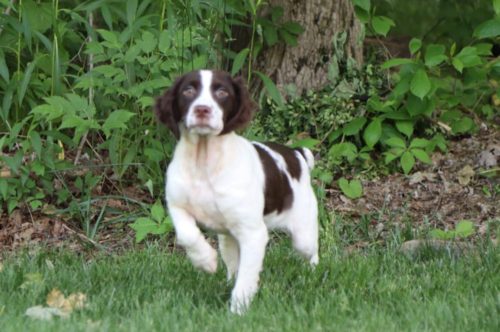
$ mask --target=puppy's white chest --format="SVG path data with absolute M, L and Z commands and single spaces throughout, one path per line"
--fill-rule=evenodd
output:
M 182 201 L 185 208 L 196 220 L 200 224 L 204 227 L 219 232 L 223 232 L 227 231 L 224 216 L 221 210 L 223 209 L 221 195 L 216 193 L 216 185 L 209 180 L 201 178 L 196 178 L 184 181 L 179 197 Z

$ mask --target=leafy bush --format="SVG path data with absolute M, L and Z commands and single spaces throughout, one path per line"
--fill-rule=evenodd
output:
M 0 171 L 0 209 L 11 213 L 17 206 L 34 210 L 58 208 L 80 220 L 90 238 L 94 233 L 89 224 L 98 225 L 102 210 L 96 211 L 88 203 L 97 195 L 104 194 L 97 187 L 113 187 L 113 192 L 120 192 L 132 183 L 159 197 L 163 188 L 165 165 L 171 155 L 175 141 L 166 130 L 159 131 L 151 110 L 155 98 L 183 72 L 201 68 L 232 68 L 235 74 L 251 63 L 265 43 L 269 45 L 281 42 L 294 43 L 300 30 L 294 22 L 282 22 L 282 8 L 270 8 L 271 17 L 256 17 L 257 8 L 264 5 L 259 1 L 218 0 L 209 2 L 194 0 L 181 2 L 164 0 L 91 1 L 0 1 L 0 92 Z M 232 27 L 254 28 L 254 34 L 246 56 L 238 56 L 232 49 Z M 275 88 L 271 81 L 269 88 Z

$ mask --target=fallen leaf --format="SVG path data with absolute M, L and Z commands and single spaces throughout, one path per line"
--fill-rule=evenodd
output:
M 2 168 L 0 171 L 0 178 L 10 178 L 11 176 L 11 174 L 10 169 L 6 168 Z
M 85 307 L 86 303 L 86 295 L 80 292 L 76 293 L 71 293 L 67 300 L 70 304 L 73 310 L 74 309 L 82 309 Z
M 54 316 L 58 316 L 64 318 L 68 317 L 69 314 L 64 312 L 60 309 L 59 308 L 45 307 L 39 305 L 37 306 L 31 307 L 26 310 L 25 315 L 35 319 L 46 320 L 51 320 Z
M 61 149 L 59 153 L 58 154 L 58 159 L 60 160 L 64 160 L 65 158 L 65 153 L 63 143 L 59 140 L 58 139 L 58 144 Z
M 46 302 L 48 306 L 55 308 L 59 308 L 63 309 L 65 306 L 66 299 L 65 298 L 61 291 L 56 288 L 50 292 L 47 296 Z M 64 310 L 67 311 L 72 311 L 70 310 Z
M 475 174 L 474 170 L 473 169 L 470 165 L 465 165 L 458 173 L 458 182 L 463 186 L 465 186 L 469 184 L 472 178 Z
M 410 176 L 410 179 L 409 184 L 412 185 L 426 181 L 432 182 L 435 180 L 436 176 L 437 175 L 433 173 L 423 172 L 417 171 L 419 172 L 417 172 Z
M 64 294 L 59 290 L 55 288 L 47 295 L 47 299 L 46 301 L 47 305 L 54 308 L 58 308 L 65 312 L 69 314 L 76 309 L 80 309 L 84 308 L 86 299 L 86 295 L 80 292 L 70 294 L 68 298 L 65 298 Z

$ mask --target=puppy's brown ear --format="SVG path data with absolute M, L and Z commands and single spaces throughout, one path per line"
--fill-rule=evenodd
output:
M 177 104 L 177 94 L 181 79 L 181 77 L 174 82 L 173 86 L 168 89 L 164 94 L 156 99 L 155 109 L 155 113 L 158 120 L 169 128 L 177 140 L 180 138 L 179 122 L 180 122 L 182 116 Z
M 233 108 L 229 114 L 221 134 L 225 134 L 235 130 L 241 129 L 245 127 L 252 119 L 254 113 L 257 109 L 257 105 L 251 98 L 248 90 L 244 80 L 241 76 L 233 79 L 233 86 L 235 91 L 235 95 L 236 99 Z

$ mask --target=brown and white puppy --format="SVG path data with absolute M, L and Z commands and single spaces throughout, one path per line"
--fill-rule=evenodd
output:
M 234 79 L 228 74 L 221 71 L 202 70 L 189 73 L 181 77 L 156 102 L 156 113 L 159 120 L 166 125 L 179 140 L 172 160 L 167 170 L 166 189 L 166 199 L 170 215 L 174 224 L 178 243 L 184 247 L 194 266 L 211 273 L 215 272 L 217 267 L 217 252 L 206 240 L 198 226 L 217 232 L 221 256 L 227 268 L 228 279 L 236 277 L 235 287 L 232 291 L 230 307 L 231 311 L 240 314 L 247 308 L 256 292 L 268 237 L 268 229 L 282 229 L 291 235 L 294 248 L 313 265 L 318 263 L 318 242 L 317 201 L 310 183 L 310 171 L 315 163 L 310 150 L 304 148 L 294 149 L 274 143 L 263 143 L 251 142 L 233 132 L 243 127 L 251 120 L 256 105 L 251 99 L 242 79 Z

